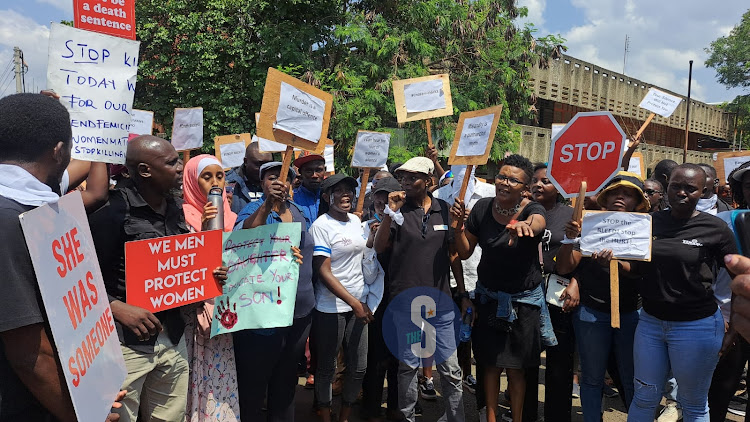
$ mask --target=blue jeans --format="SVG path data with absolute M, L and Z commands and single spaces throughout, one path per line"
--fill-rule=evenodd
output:
M 662 389 L 666 381 L 670 366 L 679 387 L 676 399 L 681 405 L 685 422 L 709 422 L 708 394 L 713 372 L 717 364 L 719 352 L 724 334 L 724 322 L 719 309 L 710 317 L 694 321 L 663 321 L 643 311 L 636 333 L 634 346 L 635 372 L 635 395 L 629 410 L 628 421 L 651 421 L 662 396 Z
M 581 375 L 580 381 L 582 410 L 585 422 L 601 422 L 602 394 L 610 351 L 614 351 L 621 380 L 623 384 L 625 402 L 629 405 L 633 397 L 633 376 L 634 372 L 633 355 L 633 341 L 639 318 L 638 311 L 620 313 L 621 328 L 617 329 L 611 327 L 611 317 L 609 313 L 601 312 L 582 305 L 573 313 L 573 324 L 579 352 Z

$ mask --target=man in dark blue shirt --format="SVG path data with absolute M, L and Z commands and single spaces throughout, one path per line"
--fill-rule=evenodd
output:
M 247 146 L 243 164 L 240 166 L 232 169 L 226 173 L 226 178 L 227 186 L 234 186 L 234 191 L 231 206 L 231 210 L 237 214 L 249 203 L 260 198 L 262 194 L 262 189 L 259 177 L 259 169 L 265 163 L 272 161 L 272 155 L 269 153 L 264 153 L 260 151 L 258 142 L 254 142 Z

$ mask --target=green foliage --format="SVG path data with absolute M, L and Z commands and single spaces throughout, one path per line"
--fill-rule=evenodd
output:
M 704 50 L 710 55 L 705 64 L 706 66 L 714 68 L 717 72 L 717 78 L 720 83 L 729 87 L 750 87 L 750 9 L 742 17 L 741 22 L 732 29 L 729 36 L 719 38 L 712 42 L 709 48 Z
M 750 95 L 746 95 L 742 96 L 738 96 L 731 102 L 722 104 L 720 107 L 730 113 L 736 114 L 730 118 L 732 122 L 736 122 L 736 127 L 734 127 L 734 131 L 729 134 L 728 139 L 729 143 L 736 141 L 736 145 L 744 150 L 750 149 Z
M 443 73 L 450 73 L 454 115 L 431 120 L 434 141 L 442 148 L 452 143 L 459 113 L 501 104 L 503 111 L 491 154 L 492 159 L 500 159 L 505 151 L 517 151 L 521 133 L 512 129 L 515 121 L 535 118 L 534 97 L 528 85 L 529 69 L 535 65 L 546 66 L 547 60 L 561 54 L 560 37 L 533 38 L 534 26 L 516 27 L 513 20 L 526 14 L 526 8 L 516 8 L 514 0 L 477 0 L 473 1 L 437 0 L 284 0 L 276 1 L 246 0 L 139 0 L 136 4 L 141 52 L 136 107 L 154 111 L 156 120 L 169 132 L 174 107 L 204 106 L 206 150 L 211 150 L 213 136 L 254 130 L 254 112 L 259 111 L 267 68 L 275 67 L 334 95 L 334 105 L 329 136 L 336 141 L 336 167 L 349 164 L 357 130 L 391 131 L 397 127 L 392 87 L 392 80 Z M 393 161 L 403 161 L 422 152 L 427 143 L 424 121 L 404 124 L 401 137 L 405 142 L 393 146 L 390 154 Z

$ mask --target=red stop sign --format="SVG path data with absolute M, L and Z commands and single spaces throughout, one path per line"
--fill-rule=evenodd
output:
M 574 117 L 553 139 L 551 145 L 547 175 L 562 195 L 567 198 L 578 195 L 582 180 L 587 182 L 587 195 L 592 195 L 599 191 L 621 168 L 621 161 L 626 140 L 626 136 L 610 112 L 579 112 Z

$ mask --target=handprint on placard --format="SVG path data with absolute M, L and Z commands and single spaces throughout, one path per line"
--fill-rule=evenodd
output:
M 222 326 L 227 329 L 231 329 L 238 322 L 238 317 L 236 311 L 236 303 L 232 306 L 227 298 L 226 308 L 223 299 L 221 300 L 219 304 L 216 308 L 217 312 L 217 316 Z

